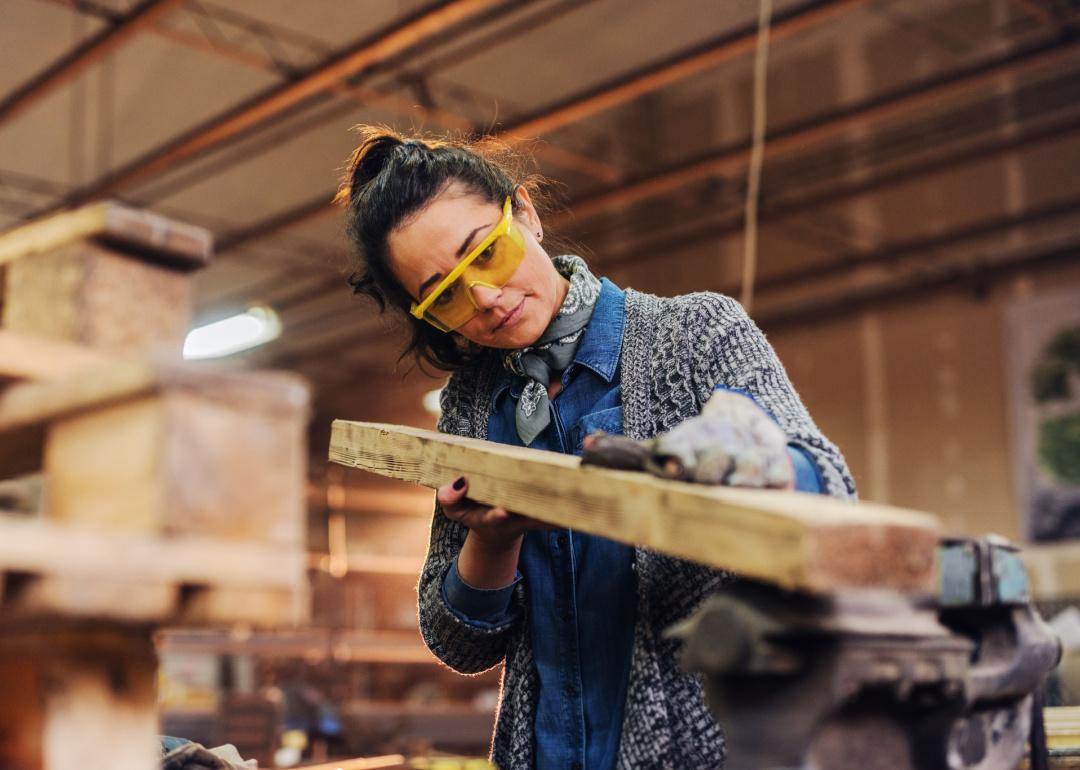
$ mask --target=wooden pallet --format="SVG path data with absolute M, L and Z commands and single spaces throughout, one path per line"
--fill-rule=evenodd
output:
M 308 391 L 302 381 L 293 375 L 243 372 L 211 372 L 180 364 L 118 359 L 102 369 L 87 369 L 70 378 L 12 385 L 0 393 L 0 479 L 41 470 L 46 473 L 46 516 L 56 520 L 158 534 L 195 534 L 302 546 L 306 475 L 305 433 L 308 415 Z
M 27 490 L 24 514 L 0 514 L 0 682 L 0 767 L 8 770 L 149 770 L 158 766 L 154 630 L 164 624 L 289 627 L 307 615 L 308 597 L 304 540 L 308 391 L 300 378 L 275 374 L 217 373 L 179 364 L 181 345 L 191 319 L 192 271 L 206 264 L 212 251 L 209 232 L 113 203 L 99 203 L 44 219 L 0 235 L 0 477 Z
M 265 626 L 294 625 L 306 614 L 306 563 L 303 552 L 291 546 L 231 541 L 226 539 L 191 536 L 162 537 L 65 524 L 38 518 L 0 517 L 0 627 L 43 618 L 95 619 L 156 624 L 225 624 L 248 623 Z

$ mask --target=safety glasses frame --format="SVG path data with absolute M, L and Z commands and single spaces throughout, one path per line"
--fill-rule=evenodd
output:
M 418 319 L 426 320 L 425 313 L 439 296 L 450 286 L 458 280 L 471 263 L 491 245 L 497 239 L 507 234 L 512 220 L 512 198 L 508 195 L 504 203 L 502 217 L 490 233 L 443 278 L 435 288 L 420 302 L 411 304 L 410 313 Z

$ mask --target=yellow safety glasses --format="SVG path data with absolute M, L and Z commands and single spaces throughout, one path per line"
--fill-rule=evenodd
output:
M 444 332 L 453 331 L 473 318 L 479 310 L 472 297 L 472 289 L 477 285 L 500 290 L 515 273 L 523 258 L 525 251 L 524 238 L 512 222 L 512 200 L 508 196 L 504 204 L 502 218 L 491 232 L 443 278 L 421 302 L 412 304 L 410 311 L 413 316 L 426 321 Z

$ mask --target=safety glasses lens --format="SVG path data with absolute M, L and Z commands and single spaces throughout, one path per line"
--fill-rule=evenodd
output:
M 470 263 L 459 278 L 439 295 L 425 313 L 425 320 L 443 331 L 452 331 L 470 320 L 478 311 L 472 296 L 472 286 L 481 285 L 496 289 L 502 288 L 515 273 L 524 256 L 524 240 L 515 227 L 511 226 L 506 234 L 496 239 Z

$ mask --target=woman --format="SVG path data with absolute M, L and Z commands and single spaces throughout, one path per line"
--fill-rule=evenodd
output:
M 501 157 L 458 142 L 409 139 L 385 130 L 364 128 L 339 197 L 347 206 L 347 230 L 360 255 L 361 268 L 350 281 L 355 289 L 408 314 L 412 337 L 407 353 L 453 373 L 442 394 L 441 432 L 577 454 L 596 430 L 640 440 L 676 436 L 658 473 L 727 483 L 791 487 L 850 497 L 855 489 L 842 457 L 811 421 L 768 343 L 734 300 L 707 292 L 663 300 L 596 279 L 579 256 L 548 256 L 538 204 L 539 184 Z M 447 665 L 462 673 L 478 673 L 505 661 L 502 695 L 491 759 L 499 768 L 717 768 L 723 765 L 723 733 L 705 707 L 699 678 L 678 669 L 676 643 L 663 637 L 664 629 L 686 616 L 725 580 L 722 572 L 594 536 L 549 527 L 524 517 L 468 501 L 468 479 L 461 478 L 439 489 L 419 592 L 420 627 L 427 646 Z

